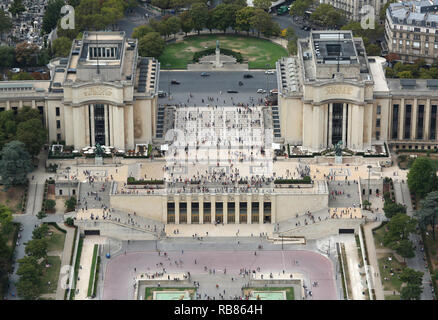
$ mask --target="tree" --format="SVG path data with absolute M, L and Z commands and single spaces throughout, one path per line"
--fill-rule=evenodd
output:
M 175 38 L 177 33 L 181 30 L 181 21 L 179 17 L 175 16 L 168 18 L 166 22 L 168 25 L 169 30 L 172 35 L 173 33 Z
M 438 191 L 434 191 L 427 194 L 425 198 L 421 202 L 421 208 L 415 214 L 419 221 L 420 226 L 424 229 L 431 225 L 433 240 L 435 240 L 435 232 L 436 224 L 438 221 Z
M 10 12 L 14 15 L 20 14 L 21 13 L 25 11 L 26 11 L 26 9 L 24 5 L 22 4 L 22 0 L 14 0 L 9 9 L 9 13 Z
M 383 209 L 384 212 L 386 217 L 389 219 L 390 219 L 395 215 L 399 213 L 406 213 L 406 208 L 404 205 L 390 201 L 385 201 Z
M 389 54 L 385 56 L 385 57 L 387 61 L 387 62 L 392 63 L 397 60 L 400 60 L 400 56 L 396 53 L 389 53 Z
M 47 250 L 48 244 L 46 239 L 42 238 L 43 239 L 33 239 L 28 242 L 25 248 L 25 253 L 30 256 L 36 257 L 37 259 L 44 258 L 47 256 Z
M 381 47 L 376 44 L 368 44 L 370 45 L 366 46 L 366 51 L 368 56 L 380 56 L 381 52 Z
M 51 211 L 55 208 L 56 204 L 56 201 L 51 199 L 46 199 L 44 204 L 46 209 L 46 210 Z
M 41 239 L 45 238 L 48 233 L 49 229 L 48 225 L 44 223 L 45 224 L 42 224 L 33 230 L 32 237 L 34 239 Z
M 258 36 L 260 36 L 260 33 L 264 33 L 271 28 L 272 22 L 271 16 L 266 12 L 260 9 L 255 9 L 254 14 L 250 19 L 250 22 L 251 28 L 256 29 L 258 32 Z
M 403 300 L 420 300 L 421 298 L 421 294 L 423 290 L 421 286 L 409 284 L 408 285 L 402 288 L 400 298 Z
M 11 78 L 11 80 L 15 81 L 30 80 L 34 80 L 34 78 L 29 73 L 25 72 L 18 72 L 20 73 L 13 74 Z
M 20 65 L 27 66 L 36 64 L 37 55 L 39 51 L 39 49 L 37 45 L 32 43 L 32 44 L 26 42 L 22 42 L 22 43 L 17 44 L 15 50 L 15 56 L 16 60 Z
M 297 0 L 291 4 L 290 13 L 290 15 L 303 16 L 305 15 L 305 11 L 307 11 L 314 1 L 312 0 Z
M 261 9 L 265 11 L 268 11 L 271 6 L 272 3 L 271 0 L 254 0 L 253 3 L 254 7 L 258 9 Z
M 63 0 L 49 0 L 43 17 L 42 26 L 42 31 L 45 33 L 49 33 L 56 27 L 57 23 L 61 16 L 61 9 L 64 5 L 65 4 Z
M 196 31 L 197 31 L 199 36 L 201 30 L 206 26 L 206 24 L 208 16 L 208 9 L 206 5 L 202 3 L 196 3 L 192 5 L 190 12 L 191 17 L 193 22 L 193 26 Z
M 133 29 L 132 38 L 139 39 L 140 39 L 147 34 L 151 32 L 154 32 L 154 30 L 151 26 L 147 25 L 142 25 L 144 26 L 140 26 Z
M 322 26 L 329 27 L 335 27 L 340 26 L 344 23 L 344 19 L 340 12 L 333 7 L 332 5 L 328 4 L 320 4 L 315 11 L 311 14 L 310 19 L 315 23 Z
M 27 256 L 17 261 L 20 263 L 16 274 L 20 276 L 17 286 L 17 291 L 19 296 L 27 300 L 34 300 L 38 298 L 40 294 L 40 287 L 43 268 L 37 261 L 37 258 L 33 256 Z
M 386 3 L 381 9 L 379 13 L 380 20 L 383 21 L 386 19 L 386 12 L 390 4 L 395 2 L 397 0 L 388 0 Z
M 12 186 L 20 185 L 24 185 L 28 182 L 27 175 L 32 169 L 32 163 L 30 159 L 29 153 L 25 150 L 25 146 L 22 142 L 18 141 L 13 141 L 6 144 L 0 152 L 0 170 L 1 182 L 5 187 L 6 190 Z
M 424 274 L 423 272 L 414 270 L 415 269 L 409 268 L 408 267 L 404 269 L 400 275 L 400 280 L 401 280 L 406 283 L 411 284 L 418 285 L 422 285 L 422 278 Z
M 184 33 L 185 31 L 186 37 L 189 31 L 190 32 L 193 30 L 194 26 L 194 24 L 191 15 L 189 11 L 184 11 L 186 12 L 181 13 L 180 18 L 181 24 L 181 28 Z
M 415 255 L 413 247 L 412 242 L 407 239 L 405 239 L 400 241 L 393 246 L 393 249 L 401 256 L 406 259 L 407 258 L 413 258 Z
M 430 159 L 425 157 L 416 158 L 408 173 L 407 178 L 408 185 L 410 190 L 420 197 L 424 196 L 431 190 L 437 179 L 436 176 L 436 172 Z
M 11 257 L 11 248 L 7 245 L 7 241 L 6 236 L 5 238 L 1 232 L 0 235 L 0 294 L 4 294 L 6 291 L 8 283 L 9 277 L 8 279 L 8 274 L 11 273 L 12 269 L 12 265 L 10 257 Z
M 17 129 L 17 134 L 16 138 L 25 144 L 26 148 L 30 155 L 34 156 L 38 155 L 42 147 L 47 140 L 47 132 L 43 125 L 41 120 L 35 118 L 18 124 Z
M 3 67 L 8 68 L 13 66 L 14 62 L 14 55 L 15 51 L 13 47 L 5 46 L 0 46 L 0 67 Z
M 13 25 L 12 23 L 12 19 L 2 10 L 0 10 L 0 39 L 3 38 L 3 34 L 11 30 Z
M 0 234 L 5 234 L 9 233 L 12 229 L 12 220 L 13 222 L 12 214 L 11 210 L 6 206 L 2 204 L 0 204 Z
M 400 78 L 404 78 L 409 79 L 413 78 L 413 75 L 411 71 L 403 71 L 398 73 L 397 72 L 397 77 Z
M 52 44 L 52 51 L 54 56 L 59 57 L 68 57 L 69 55 L 72 44 L 72 42 L 69 38 L 65 37 L 60 37 L 56 39 L 55 39 Z
M 65 207 L 66 207 L 68 212 L 73 211 L 75 209 L 76 203 L 77 202 L 75 197 L 73 196 L 71 197 L 66 200 L 65 201 Z
M 235 24 L 236 18 L 236 13 L 234 10 L 232 5 L 222 4 L 220 4 L 213 10 L 212 15 L 213 27 L 214 25 L 217 29 L 221 30 L 225 33 L 228 28 Z
M 390 221 L 388 222 L 387 227 L 388 231 L 384 234 L 383 242 L 385 246 L 395 247 L 399 241 L 403 240 L 408 239 L 409 234 L 415 231 L 416 221 L 410 217 L 405 214 L 399 213 L 392 217 Z
M 151 32 L 142 37 L 139 42 L 139 52 L 141 56 L 146 57 L 153 57 L 157 58 L 163 53 L 165 46 L 165 42 L 160 35 L 156 32 Z
M 287 49 L 288 49 L 289 54 L 294 55 L 298 54 L 297 53 L 297 40 L 295 39 L 288 41 Z
M 47 216 L 47 214 L 43 211 L 39 211 L 37 215 L 37 218 L 41 220 Z
M 240 31 L 246 31 L 248 35 L 250 33 L 248 32 L 252 29 L 251 24 L 251 19 L 254 15 L 255 11 L 255 7 L 244 7 L 236 12 L 236 29 Z
M 66 224 L 71 227 L 74 226 L 74 219 L 70 217 L 69 216 L 66 220 Z

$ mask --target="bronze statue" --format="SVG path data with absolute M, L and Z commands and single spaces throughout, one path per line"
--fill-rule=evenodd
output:
M 342 141 L 338 141 L 338 142 L 334 147 L 335 151 L 335 155 L 338 156 L 342 156 L 342 147 L 343 143 Z
M 103 150 L 100 144 L 98 143 L 96 143 L 95 148 L 95 157 L 102 157 L 103 153 Z

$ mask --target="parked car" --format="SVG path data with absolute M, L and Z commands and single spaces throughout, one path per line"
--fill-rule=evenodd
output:
M 266 90 L 262 89 L 259 89 L 258 88 L 257 93 L 266 93 Z
M 159 98 L 166 97 L 167 93 L 163 91 L 158 91 L 158 96 Z
M 238 93 L 238 91 L 234 90 L 227 90 L 227 93 Z
M 210 76 L 210 74 L 206 72 L 202 72 L 201 75 L 201 76 L 205 77 L 206 76 Z
M 266 69 L 265 74 L 275 74 L 275 70 L 267 70 Z
M 171 79 L 171 84 L 175 85 L 179 85 L 181 83 L 178 81 L 173 79 L 172 81 Z
M 246 79 L 249 78 L 253 78 L 253 75 L 249 74 L 245 74 L 242 76 Z
M 17 73 L 21 72 L 21 69 L 19 68 L 12 68 L 12 73 Z

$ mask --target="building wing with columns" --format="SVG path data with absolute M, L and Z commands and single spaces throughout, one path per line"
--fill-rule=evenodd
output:
M 371 149 L 374 144 L 386 140 L 386 130 L 377 130 L 373 124 L 377 114 L 387 118 L 389 91 L 383 72 L 382 59 L 378 58 L 368 58 L 361 38 L 354 38 L 351 31 L 319 31 L 311 33 L 310 38 L 298 40 L 298 56 L 283 58 L 277 64 L 277 74 L 279 86 L 279 102 L 282 136 L 287 144 L 298 145 L 311 152 L 318 152 L 330 148 L 341 140 L 345 147 L 353 151 L 361 152 Z
M 73 41 L 71 51 L 68 57 L 51 60 L 50 65 L 51 81 L 22 81 L 0 83 L 0 110 L 15 110 L 24 106 L 38 108 L 48 129 L 50 141 L 65 141 L 66 145 L 71 145 L 78 149 L 88 146 L 93 146 L 97 143 L 122 149 L 134 149 L 136 144 L 151 143 L 155 132 L 154 125 L 157 113 L 157 95 L 159 76 L 159 64 L 154 58 L 143 58 L 138 56 L 137 40 L 127 38 L 124 32 L 85 32 L 82 39 Z

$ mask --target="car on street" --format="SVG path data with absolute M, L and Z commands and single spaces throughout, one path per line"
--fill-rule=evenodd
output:
M 275 70 L 267 70 L 266 69 L 265 74 L 275 74 Z
M 178 81 L 173 79 L 172 81 L 171 79 L 171 84 L 175 85 L 179 85 L 181 83 Z
M 167 93 L 163 91 L 158 91 L 158 96 L 159 98 L 166 97 Z
M 257 93 L 266 93 L 266 90 L 262 89 L 259 89 L 258 88 Z
M 227 90 L 227 93 L 238 93 L 238 91 L 234 90 Z
M 206 72 L 202 72 L 201 75 L 201 76 L 205 77 L 206 76 L 210 76 L 210 74 Z
M 248 79 L 249 78 L 253 78 L 253 75 L 249 74 L 245 74 L 244 73 L 243 78 Z

